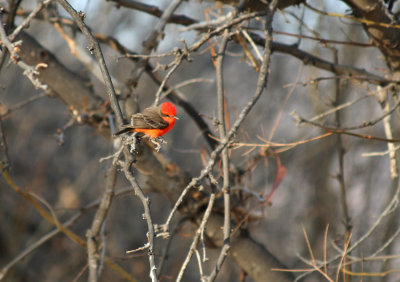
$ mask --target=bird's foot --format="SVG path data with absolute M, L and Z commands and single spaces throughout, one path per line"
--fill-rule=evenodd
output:
M 150 138 L 150 141 L 155 145 L 155 149 L 158 153 L 159 152 L 161 148 L 161 144 L 166 144 L 167 142 L 161 137 L 158 137 L 154 138 Z

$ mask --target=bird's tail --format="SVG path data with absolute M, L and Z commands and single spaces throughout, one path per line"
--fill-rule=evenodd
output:
M 126 128 L 125 128 L 115 133 L 114 135 L 117 136 L 124 133 L 132 131 L 132 128 L 128 127 Z

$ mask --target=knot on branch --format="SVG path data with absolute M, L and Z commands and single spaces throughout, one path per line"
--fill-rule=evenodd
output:
M 164 239 L 166 239 L 170 237 L 169 226 L 170 225 L 166 224 L 161 225 L 155 224 L 154 227 L 155 232 L 157 233 L 156 237 L 160 237 Z

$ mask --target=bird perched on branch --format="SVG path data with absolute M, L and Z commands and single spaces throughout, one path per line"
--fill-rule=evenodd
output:
M 176 116 L 176 108 L 172 103 L 168 102 L 163 102 L 160 106 L 154 107 L 149 107 L 145 109 L 140 113 L 132 114 L 130 124 L 122 125 L 122 129 L 114 135 L 118 135 L 129 132 L 137 132 L 142 133 L 146 136 L 149 137 L 150 141 L 156 145 L 157 152 L 160 148 L 160 145 L 156 139 L 160 138 L 174 127 L 176 119 L 179 119 Z M 164 140 L 160 140 L 164 142 Z

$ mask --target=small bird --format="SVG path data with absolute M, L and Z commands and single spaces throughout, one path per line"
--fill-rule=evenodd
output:
M 132 115 L 130 124 L 122 125 L 122 130 L 118 131 L 115 135 L 118 135 L 129 132 L 138 132 L 143 134 L 149 137 L 150 141 L 157 145 L 156 150 L 158 151 L 160 147 L 160 144 L 156 142 L 155 138 L 161 137 L 173 128 L 177 119 L 176 114 L 177 112 L 175 107 L 172 103 L 168 102 L 163 102 L 160 106 L 156 107 L 149 107 L 144 109 L 141 113 L 137 113 Z

